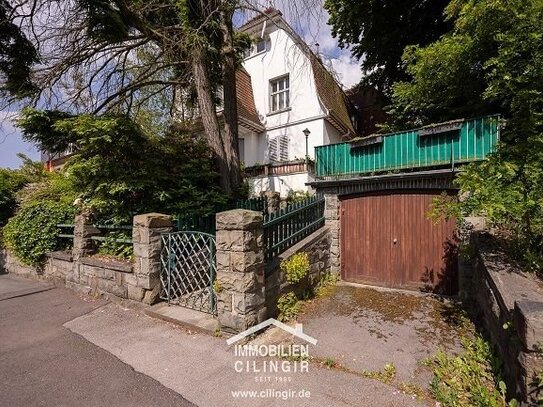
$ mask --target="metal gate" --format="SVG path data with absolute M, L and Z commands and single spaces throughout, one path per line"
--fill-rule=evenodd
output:
M 215 248 L 215 236 L 206 233 L 193 231 L 184 231 L 180 232 L 162 234 L 161 273 L 161 298 L 171 303 L 216 315 L 216 297 L 213 289 L 213 285 L 216 275 Z

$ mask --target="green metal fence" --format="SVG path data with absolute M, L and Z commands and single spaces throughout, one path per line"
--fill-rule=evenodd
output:
M 309 235 L 323 226 L 325 221 L 324 214 L 324 198 L 315 196 L 307 199 L 301 202 L 292 204 L 281 210 L 264 216 L 264 222 L 263 226 L 264 230 L 265 254 L 266 261 L 272 259 L 296 243 Z
M 131 225 L 92 225 L 96 228 L 100 230 L 103 234 L 107 235 L 108 232 L 118 232 L 122 231 L 131 232 L 134 227 Z M 74 232 L 75 224 L 57 224 L 57 226 L 62 232 L 56 235 L 60 238 L 73 240 L 74 236 Z M 122 238 L 110 238 L 110 240 L 118 243 L 127 244 L 132 244 L 133 242 L 131 236 L 131 233 L 127 233 L 131 237 Z M 109 239 L 105 236 L 92 236 L 91 239 L 96 241 L 103 242 Z
M 205 216 L 197 215 L 180 215 L 176 216 L 177 228 L 178 231 L 195 231 L 207 233 L 212 235 L 216 235 L 216 214 L 203 215 Z M 239 200 L 233 205 L 226 206 L 223 210 L 236 209 L 245 209 L 263 212 L 263 214 L 267 214 L 267 200 L 264 196 L 259 198 L 253 198 L 245 200 Z
M 483 159 L 494 150 L 499 139 L 499 116 L 487 116 L 469 120 L 458 120 L 425 128 L 367 138 L 356 141 L 316 147 L 315 151 L 316 159 L 316 177 L 323 179 L 352 175 L 376 173 L 397 170 L 445 166 L 449 166 Z
M 211 214 L 204 216 L 195 215 L 183 216 L 177 216 L 177 231 L 195 231 L 207 233 L 211 235 L 216 235 L 216 218 L 215 214 Z

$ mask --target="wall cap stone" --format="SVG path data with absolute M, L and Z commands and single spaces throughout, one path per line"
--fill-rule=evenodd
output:
M 133 265 L 129 263 L 125 263 L 118 261 L 105 261 L 100 259 L 88 257 L 84 257 L 79 260 L 81 264 L 89 265 L 126 273 L 133 273 Z
M 331 231 L 328 226 L 324 226 L 319 229 L 292 246 L 277 256 L 280 262 L 281 261 L 290 257 L 294 254 L 298 252 L 304 251 L 313 244 Z
M 55 252 L 51 252 L 47 253 L 47 257 L 55 259 L 64 260 L 64 261 L 73 262 L 73 257 L 71 253 L 70 252 L 62 251 L 57 251 Z
M 250 230 L 262 224 L 263 220 L 263 215 L 261 212 L 242 209 L 237 209 L 216 213 L 216 226 L 217 230 Z
M 163 227 L 172 227 L 173 225 L 172 217 L 173 216 L 159 213 L 149 213 L 145 214 L 137 215 L 133 217 L 133 223 L 134 227 L 158 228 Z

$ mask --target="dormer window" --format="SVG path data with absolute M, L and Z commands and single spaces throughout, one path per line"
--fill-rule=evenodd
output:
M 255 55 L 266 52 L 269 48 L 270 41 L 269 38 L 259 38 L 256 42 L 252 44 L 249 48 L 245 50 L 244 54 L 244 58 L 248 58 Z

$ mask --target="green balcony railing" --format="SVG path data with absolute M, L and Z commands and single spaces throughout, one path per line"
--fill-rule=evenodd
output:
M 349 142 L 316 147 L 315 151 L 316 161 L 316 177 L 322 179 L 334 179 L 343 177 L 392 171 L 422 168 L 450 166 L 485 159 L 487 155 L 495 150 L 499 138 L 500 120 L 499 116 L 488 116 L 469 120 L 457 120 L 408 131 L 364 138 Z

